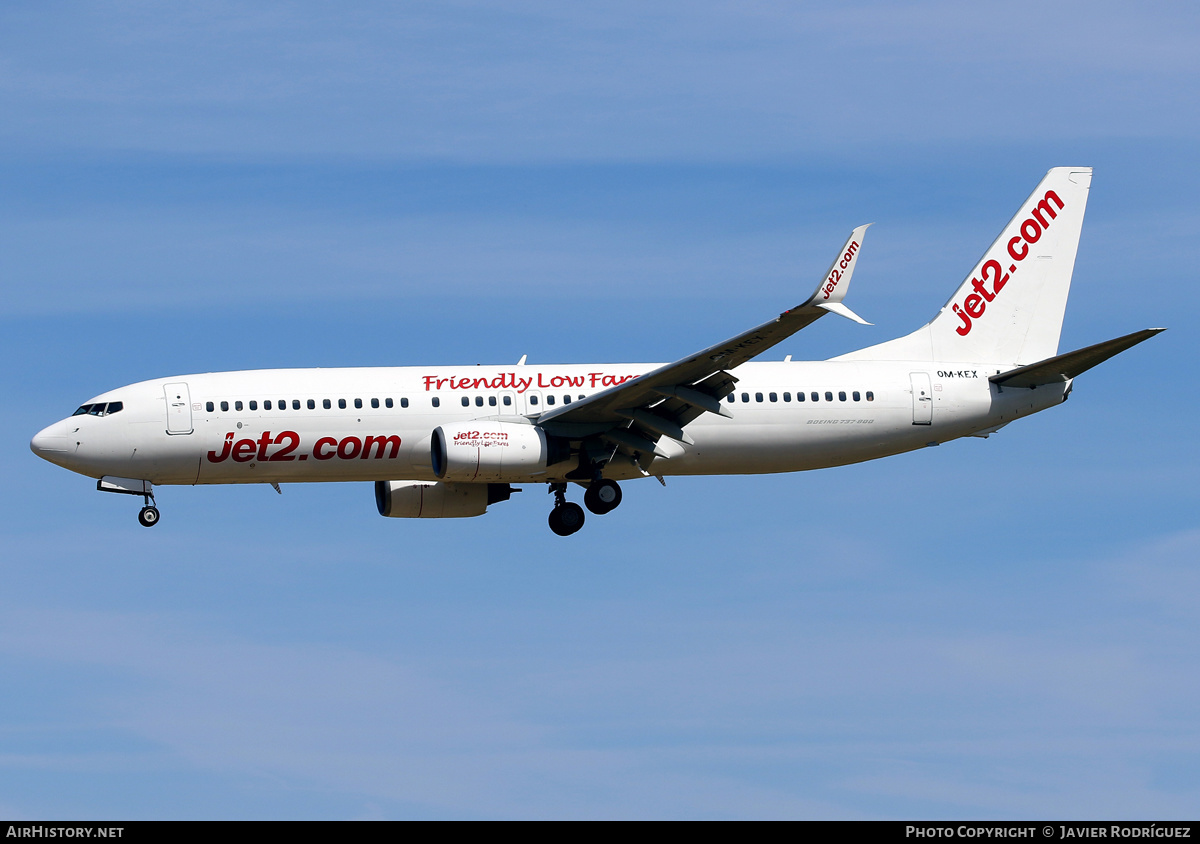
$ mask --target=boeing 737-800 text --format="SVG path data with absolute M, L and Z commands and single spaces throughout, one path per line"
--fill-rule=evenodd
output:
M 32 438 L 31 448 L 39 457 L 98 480 L 98 489 L 143 496 L 142 525 L 157 524 L 156 485 L 372 481 L 382 516 L 428 518 L 477 516 L 515 491 L 513 484 L 548 483 L 555 499 L 549 526 L 561 536 L 576 532 L 584 522 L 584 509 L 565 499 L 569 483 L 580 485 L 588 511 L 602 515 L 620 505 L 620 481 L 653 476 L 793 472 L 865 461 L 969 436 L 986 436 L 1014 420 L 1064 402 L 1077 375 L 1159 332 L 1151 328 L 1060 356 L 1058 345 L 1091 178 L 1090 168 L 1051 169 L 934 320 L 907 336 L 825 361 L 750 362 L 757 356 L 829 312 L 862 322 L 843 302 L 868 227 L 855 228 L 811 297 L 771 321 L 670 364 L 438 367 L 264 370 L 188 375 L 145 381 L 100 394 Z

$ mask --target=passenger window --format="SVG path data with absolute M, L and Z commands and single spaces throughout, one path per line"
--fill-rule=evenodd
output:
M 440 407 L 440 401 L 439 397 L 432 397 L 431 403 L 434 408 Z
M 344 398 L 340 398 L 338 401 L 338 405 L 339 409 L 347 409 L 347 403 Z
M 847 395 L 845 391 L 839 391 L 838 396 L 840 401 L 847 401 Z
M 461 403 L 463 407 L 469 407 L 470 402 L 468 397 L 464 396 L 461 399 Z
M 865 395 L 867 401 L 874 401 L 874 393 L 871 391 L 867 391 Z
M 297 399 L 292 399 L 292 409 L 297 410 L 301 409 L 301 402 Z
M 736 402 L 736 396 L 734 393 L 730 393 L 727 398 L 727 401 L 732 404 Z
M 211 401 L 206 402 L 206 403 L 206 411 L 212 413 L 210 412 L 214 412 L 215 408 L 214 403 Z M 91 406 L 85 406 L 90 407 Z
M 222 412 L 228 412 L 229 408 L 229 405 L 227 401 L 220 401 L 220 407 Z
M 768 394 L 769 401 L 774 402 L 778 402 L 778 396 L 776 392 L 772 392 Z
M 529 404 L 536 406 L 538 403 L 538 395 L 530 395 L 529 400 Z
M 287 410 L 287 400 L 279 400 L 277 404 L 277 409 L 282 410 Z
M 488 402 L 489 406 L 493 407 L 497 406 L 497 401 L 495 396 L 488 396 Z
M 371 408 L 378 409 L 380 405 L 378 398 L 371 398 Z
M 249 403 L 249 410 L 254 411 L 258 411 L 258 404 L 257 400 L 250 400 Z
M 240 401 L 236 401 L 233 408 L 237 411 L 243 411 L 243 403 Z
M 332 403 L 330 399 L 324 399 L 322 402 L 322 407 L 327 410 L 332 408 Z
M 401 401 L 401 406 L 402 408 L 406 408 L 409 406 L 409 402 L 408 398 L 402 396 Z
M 555 396 L 552 394 L 548 394 L 546 398 L 547 404 L 553 406 L 555 403 Z
M 855 391 L 852 393 L 852 397 L 855 402 L 861 401 L 861 395 L 859 391 Z
M 263 405 L 264 410 L 268 410 L 268 411 L 272 409 L 272 400 L 264 400 Z
M 743 403 L 745 403 L 749 402 L 749 394 L 745 392 L 744 391 L 741 395 L 741 399 Z
M 503 398 L 503 403 L 506 407 L 512 405 L 512 397 L 509 395 L 505 395 Z
M 786 402 L 791 402 L 791 396 L 790 392 L 784 392 L 783 395 L 783 401 Z
M 810 392 L 810 397 L 811 401 L 815 402 L 819 402 L 819 393 L 815 392 Z
M 833 395 L 831 391 L 826 391 L 825 394 L 825 400 L 829 402 L 833 401 Z
M 569 395 L 564 395 L 563 399 L 563 403 L 566 404 L 570 404 L 572 400 L 570 395 L 568 394 Z
M 363 406 L 362 399 L 357 397 L 354 401 L 354 407 L 357 409 L 361 409 Z
M 393 399 L 389 397 L 385 399 L 385 408 L 393 408 Z
M 483 396 L 475 396 L 475 404 L 478 408 L 483 406 Z
M 756 392 L 755 397 L 756 402 L 760 402 L 760 404 L 763 400 L 763 393 L 760 392 Z
M 311 399 L 306 400 L 306 405 L 309 410 L 315 410 L 316 406 L 315 400 Z

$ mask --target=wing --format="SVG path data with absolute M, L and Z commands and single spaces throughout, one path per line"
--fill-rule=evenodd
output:
M 842 303 L 861 250 L 866 225 L 855 228 L 811 297 L 802 304 L 757 327 L 625 383 L 540 415 L 534 422 L 553 435 L 582 441 L 581 471 L 587 469 L 586 463 L 603 465 L 619 453 L 636 462 L 643 472 L 655 456 L 669 457 L 679 449 L 659 441 L 664 437 L 690 444 L 692 440 L 683 428 L 705 412 L 733 416 L 719 401 L 732 392 L 738 379 L 727 372 L 783 341 L 830 311 L 868 325 Z

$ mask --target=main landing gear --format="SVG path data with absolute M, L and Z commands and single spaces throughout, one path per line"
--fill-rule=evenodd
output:
M 592 482 L 585 492 L 584 503 L 588 510 L 597 515 L 602 515 L 612 511 L 621 503 L 622 493 L 618 484 L 614 481 L 606 479 L 600 479 Z
M 551 483 L 549 491 L 555 495 L 555 503 L 548 520 L 551 531 L 560 536 L 567 536 L 573 534 L 581 529 L 585 520 L 584 510 L 579 505 L 566 500 L 566 483 Z M 614 481 L 606 479 L 597 479 L 590 484 L 584 495 L 584 503 L 592 513 L 600 515 L 610 512 L 620 504 L 622 495 L 619 485 Z
M 548 519 L 549 526 L 554 533 L 560 536 L 568 536 L 581 529 L 585 520 L 583 509 L 577 504 L 565 500 L 566 483 L 551 483 L 549 491 L 555 495 L 555 503 Z

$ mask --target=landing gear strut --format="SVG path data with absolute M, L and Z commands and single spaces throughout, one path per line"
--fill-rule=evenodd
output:
M 582 506 L 565 500 L 566 483 L 550 483 L 550 491 L 555 495 L 555 503 L 548 519 L 549 526 L 554 533 L 560 536 L 568 536 L 581 529 L 585 520 L 585 516 Z
M 618 484 L 614 481 L 606 479 L 598 479 L 593 481 L 587 489 L 584 496 L 584 502 L 588 510 L 595 514 L 601 515 L 612 511 L 621 503 L 622 493 Z
M 152 527 L 160 521 L 160 514 L 154 503 L 153 485 L 150 481 L 142 479 L 133 479 L 109 476 L 103 476 L 97 482 L 97 490 L 106 492 L 142 496 L 145 503 L 138 516 L 139 523 L 145 527 Z
M 145 527 L 153 527 L 159 522 L 160 518 L 159 510 L 153 505 L 153 494 L 144 494 L 144 507 L 139 511 L 138 520 L 141 525 Z

